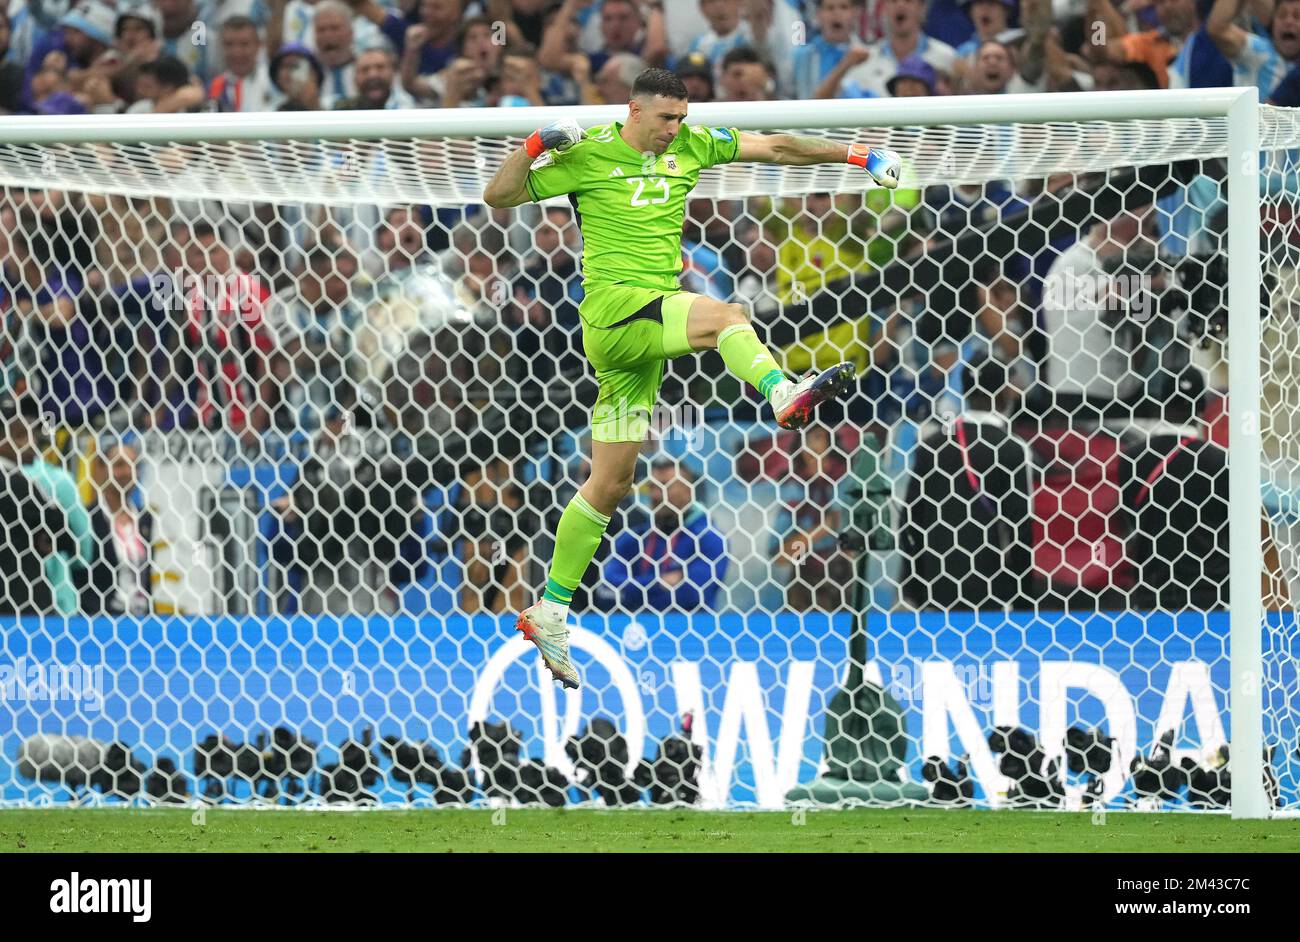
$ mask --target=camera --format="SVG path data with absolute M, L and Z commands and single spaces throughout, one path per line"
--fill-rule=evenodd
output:
M 1217 252 L 1187 256 L 1172 267 L 1168 285 L 1158 299 L 1158 312 L 1179 324 L 1179 332 L 1184 339 L 1203 346 L 1226 340 L 1228 331 L 1228 256 Z M 1262 317 L 1270 309 L 1270 299 L 1276 288 L 1276 277 L 1265 269 L 1261 275 L 1259 304 Z

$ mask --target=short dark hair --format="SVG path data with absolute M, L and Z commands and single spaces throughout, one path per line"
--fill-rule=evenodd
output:
M 1144 62 L 1136 61 L 1127 61 L 1117 65 L 1118 69 L 1129 74 L 1143 90 L 1153 90 L 1161 87 L 1157 76 L 1152 68 Z
M 661 96 L 666 98 L 686 100 L 688 96 L 685 84 L 674 72 L 660 68 L 650 68 L 638 75 L 633 84 L 630 97 L 635 98 L 641 96 Z
M 137 75 L 152 75 L 161 86 L 172 88 L 180 88 L 188 84 L 190 77 L 190 72 L 187 66 L 179 59 L 173 56 L 163 56 L 153 61 L 142 64 L 138 70 Z
M 196 221 L 189 224 L 190 238 L 195 239 L 211 236 L 215 238 L 220 238 L 219 234 L 216 229 L 210 222 L 204 221 Z
M 474 28 L 480 26 L 487 28 L 489 32 L 493 31 L 493 21 L 486 16 L 478 15 L 466 19 L 462 22 L 459 30 L 457 34 L 456 44 L 458 53 L 463 46 L 469 31 Z
M 723 56 L 720 66 L 720 71 L 724 72 L 731 66 L 737 64 L 759 64 L 772 76 L 773 70 L 769 61 L 756 50 L 747 46 L 740 46 L 731 50 Z

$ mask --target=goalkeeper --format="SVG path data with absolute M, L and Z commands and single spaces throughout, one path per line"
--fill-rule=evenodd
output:
M 680 290 L 681 240 L 686 200 L 703 168 L 738 160 L 799 166 L 846 162 L 862 168 L 881 186 L 897 187 L 900 164 L 897 154 L 883 150 L 785 134 L 765 135 L 686 125 L 687 91 L 680 78 L 665 69 L 648 69 L 634 80 L 627 121 L 591 128 L 586 134 L 570 119 L 534 131 L 523 148 L 510 155 L 486 187 L 484 200 L 500 209 L 568 194 L 584 237 L 583 269 L 585 296 L 580 307 L 585 352 L 595 370 L 600 392 L 593 412 L 591 474 L 563 512 L 555 537 L 555 550 L 542 600 L 519 615 L 517 627 L 539 650 L 548 669 L 566 687 L 578 688 L 580 682 L 569 656 L 567 609 L 617 505 L 631 490 L 641 445 L 649 429 L 666 359 L 716 347 L 731 374 L 754 386 L 772 404 L 777 423 L 786 428 L 802 428 L 818 404 L 842 394 L 854 378 L 854 366 L 846 362 L 791 382 L 755 332 L 743 307 Z

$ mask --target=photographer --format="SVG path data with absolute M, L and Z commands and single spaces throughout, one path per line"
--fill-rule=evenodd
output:
M 1098 423 L 1117 407 L 1141 397 L 1143 386 L 1138 360 L 1144 326 L 1150 319 L 1150 293 L 1131 291 L 1132 277 L 1142 279 L 1156 256 L 1150 206 L 1120 212 L 1114 219 L 1095 222 L 1079 240 L 1056 257 L 1044 280 L 1041 324 L 1048 346 L 1039 373 L 1039 386 L 1031 393 L 1033 411 L 1078 423 Z M 1116 276 L 1124 268 L 1125 278 Z

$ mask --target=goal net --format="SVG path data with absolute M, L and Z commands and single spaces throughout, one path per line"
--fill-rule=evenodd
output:
M 561 692 L 513 625 L 544 585 L 559 515 L 588 474 L 595 379 L 581 348 L 581 233 L 568 200 L 491 211 L 481 188 L 544 112 L 278 115 L 275 128 L 233 115 L 162 124 L 146 118 L 16 121 L 0 135 L 0 257 L 3 261 L 0 622 L 0 803 L 219 802 L 232 805 L 675 804 L 714 808 L 852 802 L 1074 808 L 1225 808 L 1234 791 L 1254 814 L 1300 803 L 1296 602 L 1300 588 L 1300 332 L 1299 121 L 1288 111 L 1261 106 L 1243 126 L 1190 95 L 1164 93 L 949 100 L 909 114 L 886 102 L 692 107 L 692 123 L 863 141 L 904 155 L 904 183 L 894 192 L 871 187 L 856 167 L 737 164 L 706 170 L 686 208 L 683 288 L 743 307 L 789 374 L 853 361 L 860 381 L 802 433 L 777 429 L 768 406 L 711 352 L 670 360 L 634 494 L 617 511 L 569 616 L 581 690 Z M 584 126 L 623 117 L 617 109 L 577 109 Z

